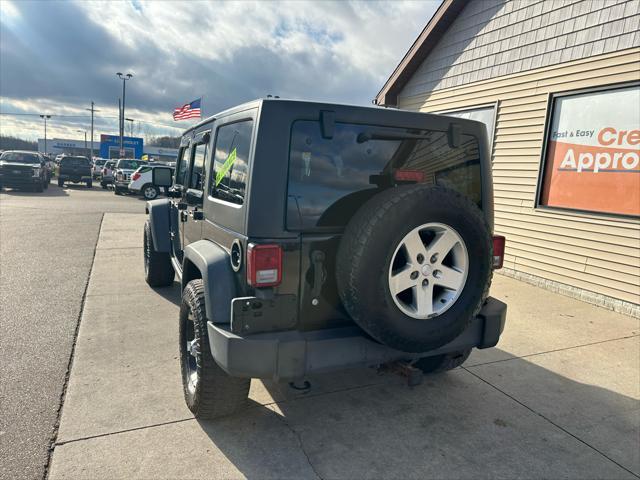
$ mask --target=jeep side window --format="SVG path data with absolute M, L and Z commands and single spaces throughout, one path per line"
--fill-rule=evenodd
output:
M 200 143 L 195 146 L 192 150 L 192 164 L 189 187 L 196 190 L 203 190 L 204 183 L 204 164 L 208 146 L 208 144 Z
M 177 162 L 175 180 L 175 185 L 185 185 L 185 176 L 188 169 L 188 163 L 187 158 L 188 146 L 184 146 L 186 147 L 181 147 L 177 158 Z
M 253 120 L 246 120 L 218 127 L 211 180 L 210 191 L 213 197 L 236 204 L 242 205 L 244 200 L 248 171 L 248 161 L 253 125 Z

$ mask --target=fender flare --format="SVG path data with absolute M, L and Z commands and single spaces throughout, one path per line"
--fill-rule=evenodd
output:
M 199 271 L 204 285 L 205 293 L 205 307 L 207 319 L 215 323 L 229 323 L 231 319 L 231 302 L 236 295 L 235 275 L 231 267 L 229 255 L 223 248 L 208 240 L 199 240 L 188 245 L 184 250 L 182 284 L 182 291 L 194 276 L 190 275 L 188 261 Z
M 145 208 L 146 212 L 149 216 L 150 227 L 154 248 L 157 252 L 164 253 L 171 253 L 170 226 L 170 199 L 157 199 L 148 201 Z

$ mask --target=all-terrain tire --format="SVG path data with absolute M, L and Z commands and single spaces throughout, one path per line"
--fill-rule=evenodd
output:
M 471 352 L 471 349 L 467 349 L 462 351 L 422 358 L 413 364 L 413 366 L 420 369 L 423 373 L 428 374 L 440 373 L 451 370 L 460 366 L 467 360 Z
M 171 285 L 174 281 L 175 273 L 171 261 L 170 254 L 163 252 L 157 252 L 154 247 L 149 221 L 147 220 L 144 227 L 144 257 L 145 279 L 148 284 L 153 287 L 163 287 Z
M 210 349 L 207 328 L 207 321 L 205 311 L 204 286 L 202 280 L 198 279 L 188 283 L 183 292 L 180 313 L 179 329 L 181 370 L 182 374 L 184 396 L 188 407 L 196 418 L 211 419 L 230 415 L 239 411 L 246 407 L 251 379 L 232 377 L 219 367 L 213 358 Z M 192 355 L 187 349 L 187 344 L 192 334 L 195 341 L 195 365 L 191 359 Z M 190 373 L 195 371 L 197 380 L 195 385 L 189 383 Z M 193 322 L 188 317 L 192 314 Z
M 451 341 L 462 333 L 479 311 L 488 294 L 492 272 L 492 241 L 488 226 L 480 209 L 465 196 L 449 188 L 420 184 L 391 188 L 375 196 L 361 207 L 348 224 L 338 249 L 336 273 L 339 294 L 347 311 L 356 323 L 375 340 L 397 350 L 414 353 L 431 351 Z M 398 308 L 390 291 L 388 276 L 395 250 L 406 235 L 417 227 L 434 222 L 453 228 L 463 240 L 469 255 L 466 280 L 458 297 L 447 310 L 436 316 L 424 319 L 413 318 Z

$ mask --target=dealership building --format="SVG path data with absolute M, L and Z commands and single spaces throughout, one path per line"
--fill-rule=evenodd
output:
M 123 148 L 125 152 L 125 157 L 130 158 L 140 158 L 145 155 L 157 161 L 166 162 L 175 162 L 177 155 L 177 149 L 168 148 L 153 146 L 145 146 L 142 138 L 125 136 L 123 139 Z M 52 139 L 47 139 L 46 146 L 47 153 L 55 155 L 61 154 L 90 156 L 90 141 L 70 139 L 64 139 L 54 138 Z M 94 156 L 105 158 L 120 158 L 120 149 L 119 136 L 102 134 L 100 137 L 100 142 L 93 142 L 93 148 Z M 44 139 L 38 139 L 38 151 L 45 153 L 45 143 Z
M 507 236 L 504 274 L 580 299 L 638 317 L 640 314 L 640 1 L 604 0 L 525 1 L 511 0 L 445 0 L 375 98 L 377 105 L 476 119 L 486 124 L 491 150 L 495 201 L 495 232 Z

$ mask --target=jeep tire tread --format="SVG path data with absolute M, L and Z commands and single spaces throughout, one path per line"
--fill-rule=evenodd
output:
M 413 366 L 421 370 L 426 374 L 430 374 L 439 373 L 451 370 L 460 366 L 467 360 L 471 352 L 471 349 L 467 349 L 462 351 L 428 357 L 423 358 L 414 363 Z
M 338 250 L 336 269 L 338 291 L 348 313 L 361 328 L 377 341 L 397 350 L 414 353 L 425 352 L 438 348 L 460 335 L 479 311 L 488 294 L 491 279 L 492 241 L 488 226 L 480 209 L 463 195 L 449 188 L 420 184 L 395 187 L 380 193 L 364 204 L 347 225 Z M 412 318 L 399 309 L 390 293 L 388 275 L 391 262 L 396 248 L 404 237 L 415 228 L 431 222 L 437 222 L 455 229 L 464 241 L 468 254 L 467 278 L 459 296 L 447 310 L 436 316 L 425 319 Z
M 179 337 L 180 341 L 180 357 L 184 396 L 188 407 L 196 418 L 211 419 L 230 415 L 246 407 L 251 379 L 232 377 L 219 367 L 213 358 L 210 349 L 207 328 L 207 321 L 205 311 L 204 286 L 201 279 L 189 281 L 183 292 L 180 313 Z M 196 365 L 198 381 L 193 391 L 188 387 L 187 375 L 189 371 L 188 360 L 190 354 L 187 350 L 187 328 L 189 320 L 189 312 L 191 312 L 194 320 L 194 338 L 197 343 Z
M 154 247 L 149 220 L 147 220 L 144 227 L 144 255 L 145 279 L 148 284 L 153 287 L 163 287 L 171 285 L 174 281 L 175 273 L 171 261 L 170 254 L 163 252 L 157 252 Z

